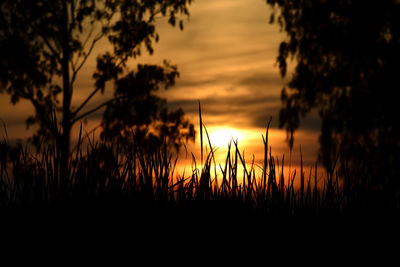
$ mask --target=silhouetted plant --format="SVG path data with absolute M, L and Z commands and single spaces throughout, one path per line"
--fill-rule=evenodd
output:
M 340 158 L 339 167 L 349 186 L 358 186 L 374 188 L 379 190 L 384 189 L 387 193 L 399 190 L 400 160 L 400 122 L 397 117 L 398 101 L 396 96 L 399 85 L 397 73 L 400 56 L 400 26 L 398 18 L 400 14 L 400 5 L 398 1 L 390 0 L 377 2 L 355 1 L 284 1 L 266 0 L 269 5 L 276 7 L 271 19 L 272 23 L 276 21 L 287 34 L 287 39 L 280 44 L 279 55 L 277 59 L 282 77 L 287 73 L 288 60 L 293 59 L 295 66 L 294 73 L 287 87 L 282 90 L 282 99 L 283 107 L 280 112 L 280 126 L 286 128 L 292 144 L 294 130 L 299 127 L 300 119 L 315 108 L 322 120 L 320 140 L 320 157 L 328 171 L 333 168 L 333 164 Z M 351 177 L 356 180 L 347 180 Z
M 144 48 L 151 54 L 153 50 L 153 42 L 157 42 L 159 38 L 155 25 L 157 17 L 167 17 L 170 25 L 174 26 L 178 23 L 183 30 L 183 21 L 177 15 L 189 15 L 188 6 L 192 0 L 133 1 L 129 0 L 97 0 L 93 1 L 83 0 L 5 0 L 0 2 L 0 92 L 5 92 L 11 95 L 11 101 L 14 105 L 21 99 L 26 99 L 34 106 L 35 114 L 27 119 L 27 125 L 39 124 L 39 130 L 33 140 L 39 144 L 43 138 L 47 142 L 54 141 L 60 154 L 60 173 L 64 176 L 67 172 L 70 148 L 70 134 L 73 124 L 106 106 L 115 109 L 117 104 L 125 101 L 129 90 L 146 94 L 143 88 L 121 88 L 122 83 L 130 79 L 132 73 L 124 73 L 128 60 L 139 56 Z M 90 94 L 76 107 L 71 106 L 73 96 L 77 89 L 75 83 L 78 75 L 94 52 L 96 46 L 103 40 L 108 42 L 111 51 L 101 51 L 97 56 L 97 66 L 93 73 L 94 87 Z M 174 75 L 158 76 L 164 68 L 159 66 L 147 66 L 144 70 L 139 68 L 137 73 L 146 75 L 137 86 L 159 83 L 172 84 L 178 72 L 173 68 Z M 108 81 L 114 81 L 117 85 L 117 92 L 114 97 L 92 108 L 88 107 L 94 96 L 105 92 Z M 142 114 L 151 120 L 155 118 L 144 110 Z M 188 123 L 183 125 L 175 120 L 177 128 L 184 126 L 190 127 Z M 180 136 L 180 131 L 175 131 L 176 136 L 170 135 L 171 138 Z

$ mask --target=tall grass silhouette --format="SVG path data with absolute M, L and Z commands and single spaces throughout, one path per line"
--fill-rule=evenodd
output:
M 0 144 L 0 209 L 3 216 L 3 240 L 9 244 L 34 246 L 34 240 L 44 240 L 49 244 L 73 244 L 78 247 L 88 244 L 108 250 L 126 251 L 132 248 L 130 253 L 143 254 L 163 253 L 171 256 L 179 251 L 179 257 L 188 257 L 195 251 L 207 251 L 209 257 L 220 257 L 238 249 L 243 256 L 243 264 L 266 257 L 266 261 L 274 262 L 337 263 L 348 256 L 356 262 L 362 260 L 383 259 L 373 245 L 383 241 L 384 234 L 398 238 L 398 219 L 399 197 L 381 198 L 374 192 L 360 192 L 344 187 L 337 173 L 333 170 L 328 171 L 322 187 L 317 185 L 318 176 L 317 165 L 306 176 L 300 153 L 300 169 L 293 170 L 286 178 L 284 171 L 284 158 L 279 162 L 273 156 L 268 141 L 269 122 L 262 138 L 265 150 L 261 175 L 257 175 L 254 161 L 248 165 L 236 139 L 230 142 L 224 162 L 216 164 L 214 149 L 202 120 L 201 108 L 199 104 L 201 147 L 201 157 L 199 167 L 193 154 L 193 164 L 190 176 L 176 172 L 177 159 L 166 144 L 151 152 L 141 146 L 132 133 L 130 145 L 113 142 L 101 142 L 82 133 L 82 126 L 78 141 L 72 152 L 66 181 L 62 181 L 59 167 L 60 155 L 53 144 L 45 144 L 39 152 L 19 144 L 12 147 L 4 136 Z M 203 156 L 206 144 L 210 151 Z M 295 180 L 299 180 L 299 187 L 294 186 Z M 208 141 L 203 144 L 203 137 Z M 375 254 L 368 254 L 371 249 Z

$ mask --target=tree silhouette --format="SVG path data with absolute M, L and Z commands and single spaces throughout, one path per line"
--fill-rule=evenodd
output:
M 280 126 L 287 129 L 289 139 L 293 139 L 293 131 L 299 127 L 300 119 L 313 109 L 317 109 L 322 120 L 320 140 L 320 158 L 330 171 L 339 157 L 342 174 L 351 185 L 361 184 L 390 190 L 399 186 L 400 140 L 400 121 L 397 116 L 398 104 L 397 92 L 400 83 L 397 75 L 400 56 L 400 3 L 394 0 L 378 1 L 316 1 L 307 0 L 301 1 L 289 1 L 267 0 L 267 3 L 274 7 L 275 11 L 271 18 L 270 23 L 278 22 L 283 30 L 288 34 L 288 38 L 280 44 L 278 60 L 281 75 L 285 77 L 287 70 L 287 61 L 294 58 L 296 63 L 295 70 L 288 87 L 282 90 L 283 107 L 280 112 Z
M 166 101 L 155 94 L 162 83 L 167 89 L 174 84 L 175 79 L 178 74 L 175 66 L 170 66 L 168 62 L 164 62 L 164 67 L 149 65 L 139 65 L 136 72 L 130 72 L 124 77 L 117 81 L 114 96 L 116 100 L 108 104 L 103 116 L 101 137 L 106 140 L 112 140 L 117 139 L 128 144 L 134 138 L 143 145 L 143 148 L 152 150 L 155 148 L 160 147 L 161 143 L 167 141 L 168 144 L 173 145 L 178 151 L 184 140 L 190 140 L 194 141 L 195 134 L 194 125 L 184 118 L 184 113 L 182 109 L 171 112 L 167 109 Z M 132 129 L 134 129 L 135 136 L 132 136 Z
M 11 100 L 14 105 L 22 98 L 31 101 L 36 113 L 27 119 L 27 124 L 31 125 L 36 123 L 40 125 L 37 137 L 53 138 L 61 156 L 61 175 L 66 174 L 69 157 L 70 134 L 73 124 L 103 107 L 108 107 L 102 123 L 107 133 L 107 118 L 117 118 L 122 112 L 110 112 L 119 108 L 118 103 L 138 104 L 140 101 L 133 102 L 128 98 L 134 94 L 148 95 L 149 83 L 155 89 L 159 84 L 172 85 L 177 75 L 176 67 L 140 66 L 136 76 L 145 70 L 146 76 L 141 77 L 141 83 L 130 83 L 133 73 L 125 71 L 128 60 L 139 56 L 144 47 L 151 55 L 153 51 L 153 42 L 157 42 L 159 38 L 155 26 L 156 18 L 167 17 L 169 22 L 173 27 L 178 23 L 183 30 L 183 22 L 176 17 L 180 14 L 189 16 L 188 7 L 192 0 L 34 0 L 2 0 L 0 6 L 0 90 L 11 95 Z M 76 90 L 75 83 L 77 76 L 101 40 L 108 40 L 112 51 L 105 51 L 97 55 L 97 65 L 93 75 L 95 81 L 93 90 L 81 104 L 75 108 L 71 106 L 72 98 Z M 116 92 L 113 98 L 88 111 L 88 106 L 95 95 L 103 94 L 109 81 L 114 81 Z M 140 115 L 148 122 L 158 118 L 152 114 L 159 105 L 143 110 Z M 175 122 L 177 128 L 190 128 L 192 125 L 182 120 L 183 113 Z M 181 137 L 178 129 L 175 137 Z M 143 85 L 147 88 L 136 88 Z M 162 99 L 152 99 L 158 102 Z M 131 126 L 136 122 L 130 121 Z M 128 87 L 123 88 L 125 82 Z

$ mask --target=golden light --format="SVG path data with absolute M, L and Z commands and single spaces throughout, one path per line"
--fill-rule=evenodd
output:
M 218 128 L 212 131 L 212 129 L 209 134 L 210 140 L 212 145 L 216 147 L 223 147 L 221 148 L 227 147 L 230 141 L 232 140 L 237 141 L 235 140 L 239 140 L 244 137 L 243 136 L 239 131 L 231 128 Z

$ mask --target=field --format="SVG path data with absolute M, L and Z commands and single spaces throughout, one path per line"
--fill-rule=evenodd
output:
M 5 137 L 0 145 L 0 203 L 2 244 L 6 251 L 28 252 L 43 260 L 47 254 L 70 258 L 81 254 L 98 259 L 102 257 L 125 258 L 133 263 L 145 261 L 189 265 L 215 263 L 226 265 L 277 264 L 281 265 L 294 264 L 322 265 L 376 263 L 381 265 L 397 258 L 399 231 L 399 196 L 390 196 L 378 190 L 344 186 L 336 170 L 327 172 L 324 186 L 317 186 L 317 171 L 305 174 L 302 165 L 287 177 L 282 173 L 284 161 L 278 163 L 272 155 L 268 143 L 268 128 L 264 137 L 265 155 L 262 174 L 257 177 L 254 166 L 246 164 L 236 142 L 231 142 L 224 165 L 216 166 L 210 143 L 201 144 L 202 159 L 193 159 L 192 174 L 183 176 L 175 170 L 177 160 L 166 144 L 152 152 L 145 151 L 135 140 L 133 136 L 131 145 L 99 142 L 81 133 L 78 144 L 73 148 L 68 175 L 59 172 L 59 156 L 54 145 L 46 144 L 39 152 L 20 145 L 11 146 Z M 201 126 L 202 139 L 207 140 L 207 130 Z M 203 155 L 204 146 L 209 146 L 209 154 Z M 299 188 L 293 185 L 299 179 Z M 220 169 L 218 173 L 214 171 L 216 167 Z

